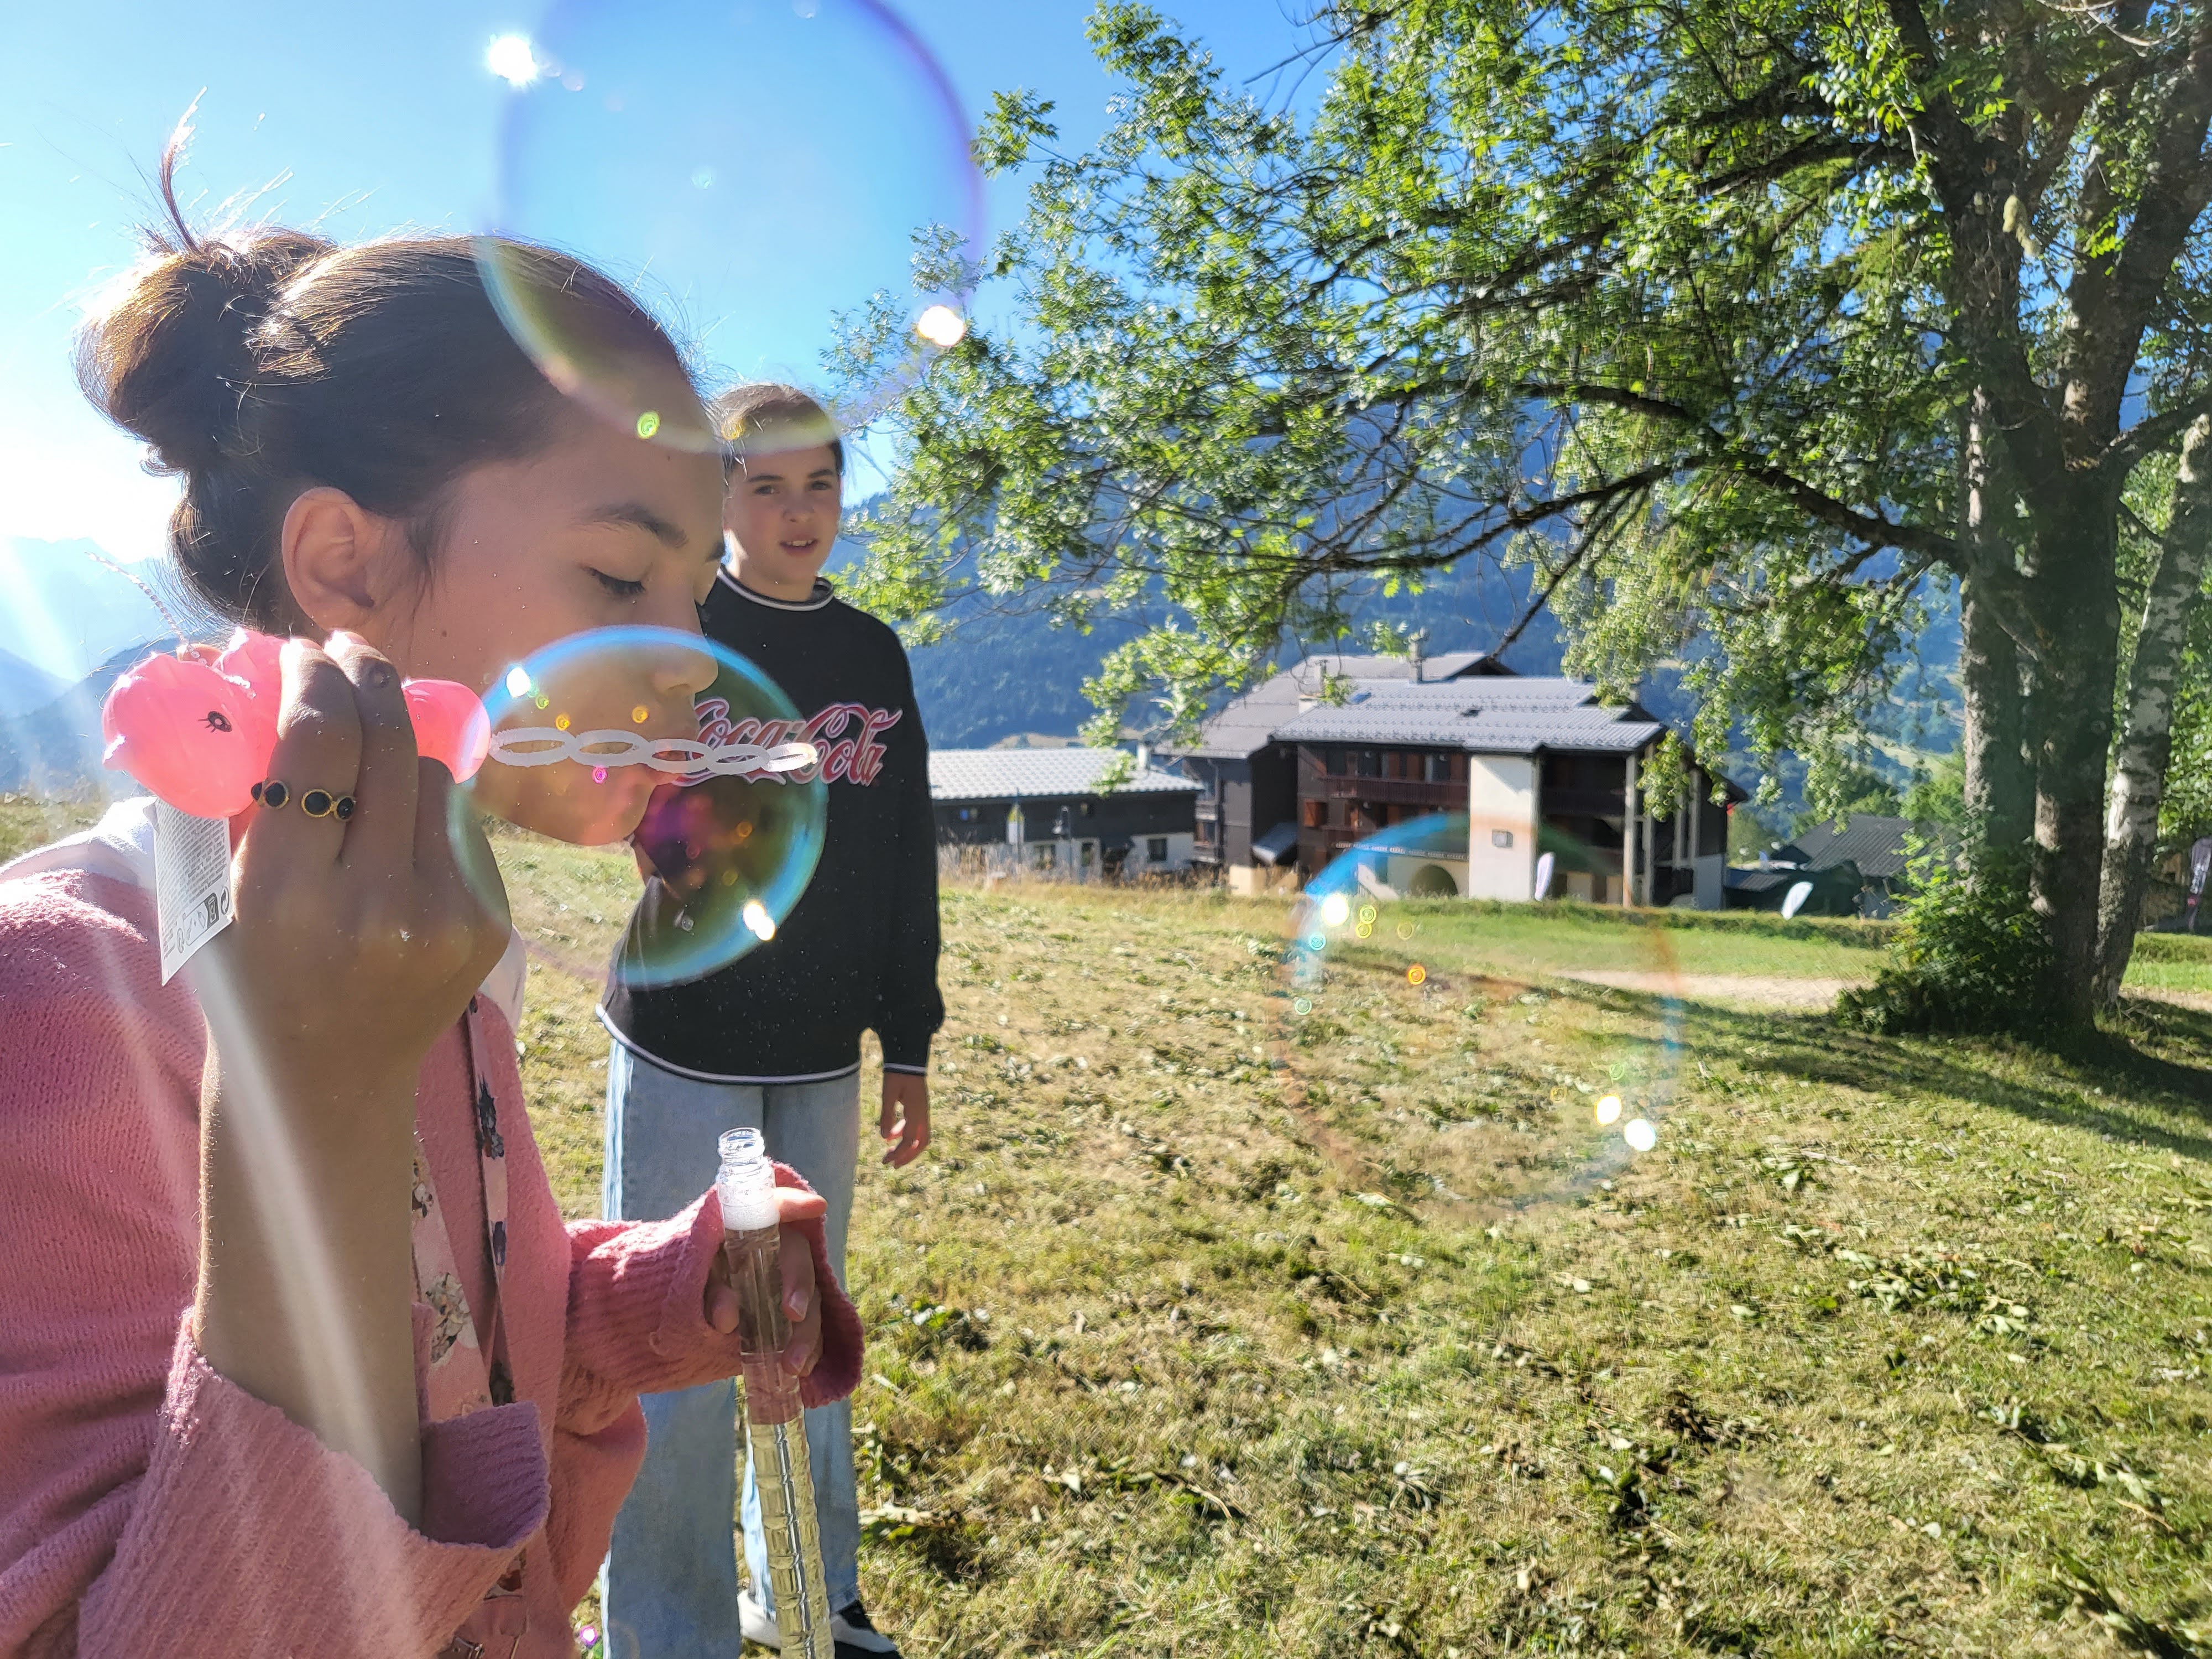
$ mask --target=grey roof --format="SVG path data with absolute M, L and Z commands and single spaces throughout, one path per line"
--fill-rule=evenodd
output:
M 932 750 L 928 760 L 932 798 L 940 801 L 1076 796 L 1097 793 L 1098 777 L 1123 751 L 1088 746 L 1055 749 Z M 1149 767 L 1135 773 L 1114 793 L 1197 793 L 1200 787 L 1190 779 Z
M 1297 849 L 1299 828 L 1294 820 L 1286 820 L 1278 823 L 1263 834 L 1253 838 L 1252 849 L 1255 856 L 1264 863 L 1275 866 Z
M 1852 814 L 1846 817 L 1844 829 L 1838 830 L 1833 821 L 1823 820 L 1796 836 L 1775 856 L 1787 859 L 1794 847 L 1803 868 L 1818 871 L 1837 866 L 1846 860 L 1856 863 L 1863 876 L 1876 880 L 1903 873 L 1906 861 L 1905 838 L 1914 828 L 1911 820 L 1869 814 Z
M 1414 666 L 1409 659 L 1364 655 L 1327 654 L 1305 658 L 1227 705 L 1203 726 L 1198 743 L 1170 751 L 1192 757 L 1243 759 L 1255 754 L 1273 741 L 1278 727 L 1297 714 L 1302 702 L 1319 691 L 1325 676 L 1341 677 L 1363 688 L 1411 683 Z M 1485 684 L 1510 678 L 1510 672 L 1490 661 L 1483 653 L 1460 652 L 1425 659 L 1421 666 L 1424 686 L 1480 672 Z
M 1565 678 L 1514 678 L 1462 680 L 1448 684 L 1380 684 L 1360 689 L 1344 704 L 1314 704 L 1277 726 L 1274 734 L 1279 740 L 1303 743 L 1384 743 L 1455 748 L 1476 753 L 1526 754 L 1546 750 L 1630 754 L 1663 733 L 1664 726 L 1632 707 L 1608 708 L 1597 704 L 1595 686 Z

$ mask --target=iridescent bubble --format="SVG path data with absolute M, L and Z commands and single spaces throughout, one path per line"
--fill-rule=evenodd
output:
M 1516 830 L 1510 840 L 1461 812 L 1412 818 L 1354 840 L 1307 879 L 1291 909 L 1281 973 L 1289 1005 L 1283 1051 L 1299 1097 L 1344 1111 L 1346 1102 L 1370 1099 L 1408 1161 L 1425 1160 L 1459 1201 L 1510 1212 L 1554 1201 L 1601 1198 L 1636 1156 L 1654 1150 L 1673 1096 L 1682 1025 L 1681 984 L 1668 932 L 1641 917 L 1619 917 L 1582 897 L 1598 891 L 1607 849 L 1540 833 L 1541 852 Z M 1455 903 L 1487 860 L 1492 878 L 1510 860 L 1522 860 L 1516 896 L 1534 898 L 1563 866 L 1569 900 L 1540 908 Z M 1389 803 L 1362 804 L 1361 817 L 1381 817 Z M 1434 1138 L 1401 1126 L 1427 1118 Z M 1616 863 L 1607 891 L 1620 890 Z
M 653 628 L 617 628 L 573 635 L 510 666 L 485 701 L 493 729 L 489 757 L 456 807 L 492 819 L 494 858 L 544 860 L 542 836 L 577 846 L 628 846 L 618 864 L 555 861 L 551 878 L 506 884 L 525 943 L 568 970 L 594 977 L 601 967 L 632 986 L 670 985 L 701 977 L 771 940 L 810 880 L 821 849 L 827 811 L 818 750 L 803 737 L 804 721 L 781 690 L 744 656 L 694 635 Z M 476 863 L 475 879 L 498 880 Z
M 973 126 L 944 70 L 913 27 L 880 0 L 556 0 L 530 33 L 495 42 L 487 64 L 504 82 L 491 233 L 574 252 L 635 289 L 694 348 L 710 385 L 735 378 L 823 380 L 824 354 L 844 340 L 831 400 L 842 425 L 857 425 L 963 337 L 984 229 L 983 184 L 969 150 Z M 485 270 L 512 331 L 557 385 L 653 441 L 687 447 L 714 441 L 594 350 L 518 274 L 502 243 L 482 243 Z

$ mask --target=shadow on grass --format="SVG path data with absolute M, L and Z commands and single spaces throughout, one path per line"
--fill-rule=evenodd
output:
M 1691 1054 L 1702 1046 L 1756 1049 L 1755 1065 L 1806 1081 L 1880 1093 L 1944 1097 L 2050 1125 L 2091 1130 L 2110 1138 L 2212 1164 L 2212 1012 L 2131 1000 L 2116 1028 L 2045 1048 L 2015 1039 L 1978 1037 L 1884 1037 L 1856 1031 L 1827 1014 L 1750 1011 L 1686 999 L 1566 981 L 1551 994 L 1595 1006 L 1642 1009 L 1656 1019 L 1680 1018 L 1680 1046 Z M 2161 1110 L 2205 1125 L 2205 1133 L 2158 1121 Z M 2128 1098 L 2091 1096 L 2091 1088 L 2118 1089 Z M 2019 1073 L 2039 1070 L 2044 1081 L 2029 1081 Z

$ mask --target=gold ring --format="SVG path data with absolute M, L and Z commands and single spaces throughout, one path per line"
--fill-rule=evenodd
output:
M 355 810 L 355 799 L 349 795 L 335 795 L 324 789 L 309 789 L 300 798 L 303 813 L 314 817 L 335 817 L 342 822 L 349 819 Z

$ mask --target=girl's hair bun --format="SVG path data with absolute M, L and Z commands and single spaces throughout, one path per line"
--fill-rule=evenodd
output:
M 78 377 L 88 398 L 117 424 L 146 440 L 159 471 L 176 473 L 204 469 L 252 447 L 258 435 L 244 429 L 251 389 L 261 380 L 259 337 L 273 319 L 285 283 L 303 266 L 333 251 L 333 245 L 303 233 L 282 229 L 204 241 L 192 236 L 179 218 L 173 230 L 153 238 L 155 258 L 133 276 L 117 303 L 84 330 L 78 346 Z
M 169 222 L 152 237 L 154 258 L 129 280 L 112 308 L 87 325 L 77 348 L 80 380 L 94 405 L 151 447 L 153 467 L 183 477 L 168 532 L 171 554 L 192 591 L 218 613 L 267 633 L 304 627 L 284 578 L 280 536 L 289 505 L 307 488 L 335 488 L 368 512 L 402 526 L 423 573 L 438 546 L 439 508 L 449 487 L 468 468 L 536 454 L 569 422 L 591 417 L 547 380 L 511 334 L 483 276 L 481 245 L 466 237 L 389 239 L 343 249 L 302 232 L 270 228 L 220 238 L 196 236 L 178 208 L 173 183 L 183 127 L 164 157 L 160 181 Z M 503 266 L 564 339 L 585 342 L 629 373 L 671 380 L 695 396 L 676 345 L 634 297 L 589 264 L 553 250 L 501 243 Z

